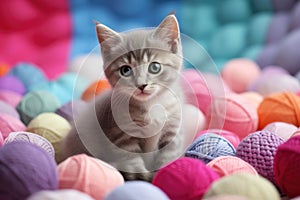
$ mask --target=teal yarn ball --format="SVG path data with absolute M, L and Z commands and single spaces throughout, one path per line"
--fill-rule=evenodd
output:
M 27 125 L 30 121 L 38 115 L 45 112 L 55 112 L 61 105 L 58 99 L 52 94 L 46 91 L 32 91 L 34 92 L 27 93 L 20 102 L 17 107 L 17 110 L 20 116 L 23 123 Z
M 197 138 L 187 149 L 184 156 L 188 157 L 195 158 L 199 159 L 205 163 L 208 163 L 214 159 L 221 156 L 235 156 L 236 150 L 235 152 L 235 148 L 228 140 L 221 136 L 216 134 L 210 133 L 205 133 Z
M 242 22 L 246 20 L 250 17 L 252 13 L 251 8 L 250 1 L 246 0 L 229 0 L 225 1 L 220 1 L 218 5 L 217 3 L 217 9 L 218 17 L 219 21 L 223 23 L 236 22 Z
M 262 12 L 264 13 L 254 14 L 249 24 L 248 30 L 248 34 L 247 36 L 248 40 L 248 44 L 253 45 L 257 45 L 262 44 L 265 42 L 268 29 L 272 19 L 272 14 L 269 12 Z
M 183 4 L 182 13 L 182 21 L 185 23 L 182 23 L 182 28 L 183 32 L 192 37 L 196 39 L 198 38 L 202 38 L 208 36 L 213 33 L 216 29 L 218 25 L 218 23 L 216 17 L 215 9 L 213 7 L 206 4 L 199 4 L 201 5 L 195 4 L 191 4 L 187 2 Z
M 256 60 L 258 56 L 262 49 L 262 46 L 260 45 L 254 45 L 252 46 L 251 46 L 244 50 L 241 57 L 250 59 L 252 60 Z
M 255 12 L 270 11 L 274 10 L 273 9 L 272 1 L 274 0 L 251 0 L 252 10 Z
M 34 65 L 35 64 L 28 63 L 22 62 L 24 63 L 19 63 L 12 68 L 9 73 L 10 74 L 18 78 L 24 85 L 26 89 L 26 91 L 28 91 L 33 87 L 36 85 L 47 82 L 47 79 L 43 72 L 39 67 Z
M 243 24 L 237 23 L 233 23 L 221 27 L 220 29 L 215 32 L 211 39 L 209 47 L 209 51 L 212 55 L 214 57 L 220 57 L 231 58 L 237 56 L 242 52 L 246 45 L 246 37 L 247 29 L 245 25 Z

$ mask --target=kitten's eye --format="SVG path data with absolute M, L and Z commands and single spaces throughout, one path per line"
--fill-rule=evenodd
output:
M 120 74 L 125 77 L 128 77 L 132 75 L 132 68 L 130 66 L 126 65 L 125 65 L 121 67 L 120 70 Z
M 154 74 L 158 74 L 161 70 L 161 64 L 157 62 L 154 62 L 150 63 L 150 64 L 148 68 L 148 72 Z

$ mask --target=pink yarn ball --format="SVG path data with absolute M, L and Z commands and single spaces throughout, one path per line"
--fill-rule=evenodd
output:
M 183 70 L 182 75 L 181 84 L 184 91 L 187 102 L 188 103 L 193 105 L 197 107 L 204 113 L 206 113 L 207 109 L 211 103 L 215 96 L 223 96 L 231 90 L 228 87 L 219 76 L 212 74 L 207 74 L 209 73 L 204 74 L 192 69 L 189 69 L 184 71 Z
M 256 107 L 249 102 L 249 101 L 242 97 L 237 94 L 231 94 L 224 97 L 220 97 L 215 99 L 215 100 L 211 105 L 206 116 L 207 118 L 208 127 L 211 129 L 222 129 L 234 132 L 238 135 L 240 139 L 242 139 L 252 132 L 256 131 L 258 126 L 258 117 Z
M 222 71 L 222 77 L 224 80 L 233 91 L 239 93 L 241 92 L 245 92 L 252 81 L 254 81 L 260 74 L 260 69 L 258 65 L 254 62 L 248 59 L 232 59 L 225 64 Z
M 22 95 L 16 92 L 7 90 L 0 90 L 0 100 L 1 100 L 7 103 L 15 108 L 16 108 L 16 107 L 21 100 L 22 99 Z
M 263 100 L 263 96 L 260 94 L 256 92 L 243 92 L 245 93 L 240 93 L 240 96 L 244 97 L 246 99 L 251 103 L 252 103 L 257 109 L 259 105 Z
M 176 160 L 170 163 L 159 170 L 154 177 L 152 183 L 163 191 L 168 195 L 170 199 L 175 200 L 183 200 L 181 199 L 192 200 L 201 199 L 211 184 L 219 178 L 218 174 L 208 167 L 202 162 L 200 160 L 189 158 L 184 157 Z
M 0 112 L 0 132 L 1 132 L 4 139 L 12 132 L 23 131 L 25 131 L 26 127 L 19 119 L 12 116 L 5 114 L 1 114 Z
M 258 175 L 257 171 L 248 163 L 241 159 L 237 157 L 233 156 L 220 156 L 209 162 L 207 165 L 208 166 L 213 169 L 216 173 L 218 173 L 220 177 L 236 173 L 249 173 L 254 175 Z
M 294 125 L 289 123 L 283 122 L 273 122 L 269 124 L 262 130 L 267 130 L 274 133 L 284 140 L 286 141 L 287 140 L 297 131 L 297 127 Z
M 2 146 L 4 141 L 3 136 L 0 130 L 0 146 Z
M 287 195 L 291 198 L 295 197 L 300 196 L 300 160 L 300 136 L 296 136 L 291 138 L 284 143 L 279 146 L 276 153 L 274 160 L 274 170 L 275 178 L 276 182 L 281 190 Z
M 270 131 L 262 130 L 263 131 L 258 131 L 251 134 L 242 140 L 238 147 L 236 152 L 236 156 L 242 159 L 247 162 L 255 168 L 259 174 L 274 183 L 275 183 L 274 177 L 273 164 L 274 157 L 277 150 L 278 146 L 285 141 Z
M 124 180 L 121 174 L 114 168 L 108 164 L 102 161 L 95 158 L 90 157 L 84 154 L 80 154 L 75 156 L 70 157 L 58 165 L 59 183 L 59 189 L 75 189 L 88 194 L 92 197 L 98 200 L 104 199 L 105 196 L 111 191 L 118 186 L 124 183 Z
M 206 133 L 213 133 L 221 136 L 228 140 L 233 146 L 234 146 L 235 150 L 240 142 L 240 139 L 237 134 L 234 133 L 230 131 L 219 129 L 206 129 L 208 130 L 204 130 L 198 133 L 194 139 L 194 140 L 198 138 L 200 136 Z

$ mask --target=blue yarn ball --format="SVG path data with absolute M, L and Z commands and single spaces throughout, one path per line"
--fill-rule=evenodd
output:
M 28 91 L 33 87 L 38 84 L 44 83 L 47 82 L 47 79 L 42 71 L 38 67 L 33 64 L 27 63 L 23 62 L 25 63 L 20 63 L 16 65 L 10 70 L 9 74 L 14 76 L 18 78 L 24 85 L 26 89 L 26 91 Z
M 239 24 L 235 23 L 237 24 L 229 24 L 222 27 L 218 30 L 215 33 L 212 37 L 210 43 L 209 47 L 209 51 L 215 59 L 216 56 L 217 57 L 230 58 L 238 56 L 246 46 L 246 34 L 247 30 L 245 25 L 243 24 Z
M 233 22 L 241 22 L 247 20 L 251 15 L 251 11 L 250 2 L 247 0 L 228 0 L 226 1 L 220 1 L 217 7 L 218 18 L 220 22 L 224 23 Z
M 169 200 L 169 199 L 165 193 L 160 189 L 152 184 L 142 181 L 129 181 L 124 184 L 116 188 L 107 195 L 104 199 L 105 200 L 134 200 L 141 200 L 139 199 L 148 200 Z
M 269 12 L 264 12 L 255 15 L 254 14 L 251 20 L 249 25 L 247 39 L 248 37 L 248 44 L 254 45 L 255 44 L 263 44 L 265 41 L 268 28 L 270 23 L 272 19 L 272 14 Z
M 182 12 L 182 28 L 183 32 L 192 37 L 197 39 L 203 37 L 208 36 L 214 32 L 218 26 L 215 11 L 215 9 L 211 6 L 205 4 L 201 5 L 196 5 L 187 3 L 183 5 Z
M 205 133 L 197 138 L 187 149 L 185 153 L 186 158 L 187 157 L 196 158 L 201 160 L 206 163 L 207 163 L 216 158 L 220 156 L 234 156 L 236 152 L 234 147 L 228 140 L 223 137 L 216 134 L 210 133 Z
M 107 2 L 111 9 L 117 14 L 121 17 L 134 17 L 139 15 L 142 16 L 148 11 L 152 10 L 152 1 L 131 0 L 125 0 L 127 1 L 121 0 L 111 0 Z
M 250 1 L 252 5 L 252 10 L 255 12 L 267 11 L 271 11 L 273 10 L 272 1 L 273 0 L 252 0 Z

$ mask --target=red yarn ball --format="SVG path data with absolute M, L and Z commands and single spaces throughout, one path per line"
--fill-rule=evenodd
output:
M 292 137 L 284 143 L 279 146 L 275 155 L 274 162 L 274 170 L 275 180 L 281 190 L 291 198 L 295 197 L 300 196 L 300 136 L 295 136 L 293 137 Z
M 190 200 L 197 200 L 201 199 L 207 190 L 210 186 L 215 180 L 219 179 L 219 175 L 201 161 L 197 159 L 184 157 L 176 160 L 170 163 L 159 170 L 154 177 L 152 183 L 158 187 L 162 190 L 168 195 L 170 199 L 175 200 L 183 200 L 181 199 Z

